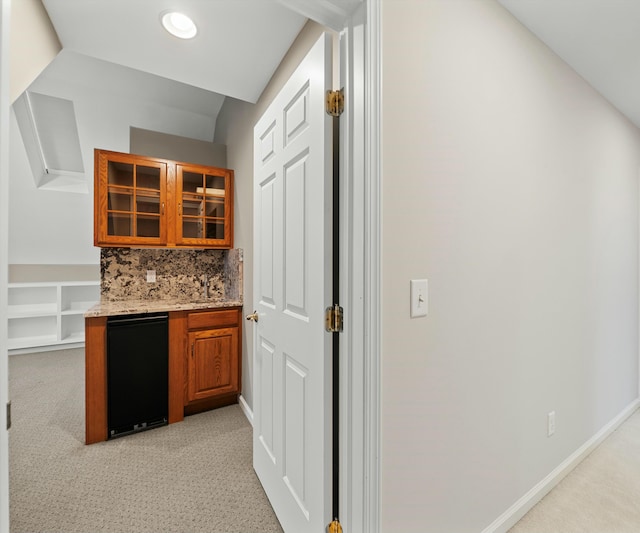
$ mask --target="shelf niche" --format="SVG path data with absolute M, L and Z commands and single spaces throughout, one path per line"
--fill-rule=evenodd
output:
M 61 281 L 59 282 L 32 282 L 10 283 L 8 287 L 8 349 L 25 351 L 33 349 L 39 350 L 84 343 L 84 313 L 100 299 L 100 283 L 96 281 Z

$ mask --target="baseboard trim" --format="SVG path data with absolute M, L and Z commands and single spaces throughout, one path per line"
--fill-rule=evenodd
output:
M 67 343 L 51 345 L 39 346 L 23 348 L 9 349 L 7 354 L 10 356 L 17 355 L 21 355 L 35 353 L 39 353 L 53 351 L 60 351 L 73 349 L 78 348 L 85 348 L 85 342 L 78 342 L 76 343 Z
M 241 408 L 247 419 L 253 428 L 253 414 L 252 409 L 251 409 L 242 395 L 240 395 L 239 398 L 239 404 Z
M 583 445 L 579 448 L 548 475 L 521 498 L 491 524 L 481 532 L 484 533 L 505 533 L 519 521 L 525 514 L 547 494 L 568 474 L 629 417 L 640 405 L 640 398 L 637 398 Z

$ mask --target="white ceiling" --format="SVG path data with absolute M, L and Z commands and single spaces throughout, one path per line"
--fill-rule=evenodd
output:
M 640 128 L 640 0 L 497 0 L 506 8 L 524 25 L 568 63 L 587 81 L 636 125 Z
M 142 71 L 94 58 L 65 49 L 63 49 L 41 75 L 37 84 L 38 90 L 46 92 L 55 86 L 56 82 L 83 88 L 94 94 L 109 94 L 119 98 L 156 104 L 165 107 L 210 117 L 215 121 L 225 97 L 219 94 L 169 79 L 149 74 Z
M 65 51 L 81 54 L 180 82 L 198 88 L 255 103 L 288 49 L 307 19 L 273 0 L 42 0 Z M 193 18 L 199 30 L 198 35 L 192 40 L 183 40 L 170 36 L 160 25 L 160 14 L 168 10 L 179 10 Z
M 71 63 L 82 63 L 88 84 L 100 80 L 115 91 L 144 91 L 160 76 L 166 89 L 152 92 L 167 100 L 182 101 L 193 106 L 194 113 L 206 108 L 214 116 L 222 102 L 220 94 L 252 102 L 256 101 L 291 44 L 309 16 L 335 28 L 362 0 L 42 0 L 68 56 L 54 63 L 48 73 L 60 67 L 62 76 L 71 71 Z M 616 107 L 640 128 L 640 0 L 497 0 L 552 49 Z M 168 36 L 159 23 L 160 12 L 178 8 L 194 18 L 200 30 L 196 39 L 185 41 Z M 91 57 L 100 60 L 90 68 Z M 206 91 L 218 94 L 206 96 Z

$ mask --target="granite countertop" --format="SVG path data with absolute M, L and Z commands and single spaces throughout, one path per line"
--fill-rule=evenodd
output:
M 155 300 L 134 300 L 112 301 L 105 300 L 101 301 L 86 311 L 84 317 L 98 317 L 170 311 L 183 311 L 211 309 L 230 307 L 238 307 L 243 305 L 242 300 L 216 299 L 213 298 L 205 300 L 189 301 L 173 299 Z

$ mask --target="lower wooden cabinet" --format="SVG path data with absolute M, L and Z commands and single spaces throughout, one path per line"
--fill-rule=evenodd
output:
M 168 420 L 169 424 L 181 421 L 187 415 L 238 402 L 238 398 L 241 388 L 241 307 L 195 311 L 169 311 L 169 333 Z M 86 317 L 85 372 L 86 408 L 86 444 L 107 440 L 107 316 Z
M 187 398 L 189 402 L 213 397 L 238 392 L 238 355 L 237 351 L 238 335 L 238 327 L 189 332 L 188 339 L 190 350 L 187 366 Z
M 237 308 L 232 309 L 228 309 L 188 312 L 186 319 L 187 330 L 186 335 L 187 340 L 185 364 L 185 413 L 189 414 L 210 408 L 237 402 L 240 391 L 241 371 L 241 309 Z

